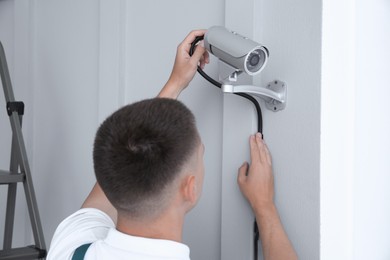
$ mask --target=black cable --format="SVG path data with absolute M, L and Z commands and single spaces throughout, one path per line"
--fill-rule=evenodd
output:
M 262 133 L 263 131 L 262 117 L 262 113 L 260 105 L 258 101 L 253 97 L 252 96 L 245 93 L 233 93 L 244 98 L 252 102 L 256 109 L 258 121 L 258 125 L 257 129 L 259 133 Z M 254 225 L 254 260 L 258 260 L 258 249 L 259 231 L 257 223 L 255 218 Z M 208 81 L 220 89 L 223 85 L 209 76 L 202 70 L 200 66 L 198 66 L 197 70 L 200 75 L 201 75 Z M 191 45 L 190 52 L 189 50 L 189 55 L 192 56 L 198 42 L 204 39 L 204 36 L 197 36 Z
M 259 232 L 258 226 L 255 218 L 254 223 L 254 241 L 253 239 L 254 245 L 253 244 L 254 248 L 254 260 L 257 260 L 258 258 L 258 247 L 259 235 L 260 237 Z
M 197 71 L 200 75 L 201 75 L 208 81 L 217 87 L 220 88 L 222 87 L 222 84 L 219 82 L 215 80 L 209 76 L 202 70 L 200 66 L 198 66 Z M 204 39 L 204 36 L 197 36 L 193 42 L 192 41 L 191 47 L 189 53 L 190 56 L 192 56 L 195 50 L 196 46 L 198 42 Z

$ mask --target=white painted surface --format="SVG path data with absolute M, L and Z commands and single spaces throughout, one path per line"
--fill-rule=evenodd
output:
M 267 46 L 270 52 L 270 59 L 260 78 L 255 78 L 255 83 L 265 86 L 270 81 L 277 79 L 287 82 L 287 105 L 285 110 L 275 113 L 264 108 L 264 134 L 272 154 L 275 179 L 275 202 L 280 214 L 281 220 L 290 239 L 297 252 L 300 259 L 314 260 L 319 258 L 320 229 L 319 225 L 320 217 L 320 139 L 321 57 L 321 1 L 302 0 L 290 2 L 277 0 L 275 1 L 259 1 L 258 7 L 259 13 L 256 22 L 256 30 L 255 39 Z
M 329 1 L 323 2 L 322 71 L 321 110 L 321 259 L 354 259 L 352 255 L 353 247 L 352 243 L 353 237 L 353 189 L 354 161 L 353 155 L 354 151 L 355 113 L 355 62 L 354 58 L 355 30 L 355 5 L 353 0 L 349 1 Z
M 126 84 L 125 95 L 127 103 L 142 99 L 154 97 L 158 92 L 167 79 L 171 71 L 176 51 L 176 47 L 184 38 L 189 31 L 196 28 L 207 28 L 213 24 L 221 24 L 223 20 L 223 0 L 211 1 L 203 0 L 189 3 L 181 0 L 165 1 L 146 0 L 126 5 L 127 14 L 126 33 L 127 40 L 126 63 Z M 202 140 L 206 148 L 205 153 L 205 177 L 202 197 L 196 208 L 187 216 L 184 231 L 184 242 L 190 246 L 192 259 L 220 259 L 220 245 L 221 235 L 220 230 L 221 206 L 221 168 L 222 124 L 222 93 L 197 74 L 190 85 L 181 95 L 180 99 L 194 112 Z M 212 75 L 217 75 L 216 71 L 217 67 L 215 60 L 213 64 L 207 67 L 207 71 Z
M 298 253 L 300 259 L 319 259 L 319 196 L 320 160 L 319 156 L 320 146 L 320 104 L 321 40 L 321 3 L 303 0 L 298 2 L 274 1 L 226 1 L 226 26 L 258 41 L 266 46 L 270 52 L 269 62 L 263 72 L 254 78 L 254 84 L 264 86 L 270 81 L 277 79 L 286 81 L 288 92 L 286 109 L 276 113 L 267 110 L 262 102 L 264 134 L 272 154 L 275 179 L 275 201 L 287 233 Z M 251 103 L 238 97 L 226 96 L 224 100 L 224 142 L 222 216 L 222 259 L 253 259 L 253 216 L 250 209 L 243 199 L 236 186 L 237 169 L 243 161 L 249 159 L 248 136 L 256 131 L 255 112 Z
M 221 228 L 221 259 L 231 260 L 236 259 L 253 259 L 253 232 L 254 216 L 250 207 L 240 192 L 237 182 L 237 172 L 242 163 L 249 160 L 249 136 L 257 131 L 257 118 L 255 118 L 255 110 L 253 104 L 244 98 L 230 94 L 224 94 L 223 113 L 222 180 L 222 205 Z M 227 0 L 225 6 L 225 26 L 247 37 L 253 38 L 253 1 L 239 1 Z M 243 74 L 239 79 L 241 84 L 251 84 L 253 79 Z
M 390 195 L 388 184 L 390 180 L 389 143 L 390 120 L 385 109 L 390 92 L 385 80 L 388 70 L 390 34 L 390 7 L 388 1 L 352 1 L 324 1 L 323 22 L 322 100 L 321 173 L 321 259 L 389 259 L 390 255 L 388 235 L 390 231 L 389 219 L 390 211 L 387 201 Z
M 33 1 L 34 25 L 33 45 L 34 75 L 33 81 L 34 93 L 34 153 L 33 168 L 35 175 L 36 192 L 47 245 L 49 246 L 54 230 L 63 218 L 78 209 L 92 186 L 94 179 L 92 165 L 92 144 L 98 120 L 98 17 L 98 4 L 94 1 Z
M 390 258 L 390 206 L 389 202 L 390 194 L 390 134 L 390 127 L 389 104 L 390 90 L 388 80 L 390 69 L 389 63 L 390 57 L 389 47 L 390 43 L 390 2 L 383 0 L 364 1 L 356 0 L 356 7 L 356 106 L 355 139 L 354 208 L 354 244 L 353 259 L 359 260 L 366 259 L 386 260 Z

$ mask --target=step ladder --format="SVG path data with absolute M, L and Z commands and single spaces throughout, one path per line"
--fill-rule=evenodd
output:
M 30 170 L 29 166 L 23 137 L 21 128 L 22 124 L 22 117 L 24 113 L 24 103 L 19 101 L 15 101 L 6 59 L 5 52 L 3 46 L 0 41 L 0 74 L 4 91 L 7 112 L 9 117 L 12 130 L 12 141 L 10 167 L 8 171 L 0 170 L 0 185 L 8 185 L 8 189 L 3 248 L 0 252 L 0 260 L 33 259 L 45 259 L 46 255 L 46 248 L 41 224 Z M 31 225 L 33 233 L 35 245 L 17 248 L 12 248 L 12 243 L 14 223 L 17 183 L 23 183 Z

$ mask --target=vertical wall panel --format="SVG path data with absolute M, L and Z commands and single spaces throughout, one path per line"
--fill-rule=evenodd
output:
M 170 75 L 175 56 L 177 46 L 192 29 L 207 28 L 215 24 L 223 24 L 224 1 L 208 1 L 204 0 L 192 2 L 178 0 L 164 1 L 146 0 L 142 1 L 133 1 L 127 4 L 127 29 L 126 54 L 127 82 L 125 91 L 127 102 L 131 102 L 146 98 L 155 97 Z M 194 113 L 197 121 L 197 125 L 203 142 L 206 148 L 205 153 L 205 177 L 202 197 L 198 204 L 188 215 L 186 219 L 183 236 L 184 242 L 190 246 L 192 259 L 220 259 L 220 225 L 221 181 L 222 109 L 222 94 L 220 90 L 211 85 L 197 74 L 188 88 L 182 93 L 180 98 Z M 214 58 L 206 70 L 211 75 L 216 76 L 217 65 Z
M 355 172 L 354 165 L 355 102 L 355 11 L 355 1 L 323 1 L 322 39 L 321 120 L 321 259 L 354 259 L 353 253 L 353 180 Z
M 264 109 L 264 134 L 272 155 L 275 180 L 275 202 L 280 214 L 281 219 L 287 233 L 298 254 L 299 259 L 315 260 L 320 258 L 320 157 L 321 113 L 321 37 L 322 5 L 321 1 L 302 0 L 296 1 L 274 0 L 276 1 L 259 1 L 257 18 L 255 18 L 256 28 L 260 28 L 259 33 L 255 32 L 255 38 L 269 48 L 270 54 L 269 63 L 261 74 L 261 78 L 255 77 L 255 84 L 265 85 L 272 80 L 279 79 L 287 82 L 287 104 L 286 109 L 277 113 Z
M 367 1 L 357 0 L 356 5 L 356 47 L 355 51 L 356 59 L 356 95 L 355 148 L 354 201 L 354 225 L 353 229 L 354 243 L 354 250 L 353 259 L 359 260 L 366 259 L 372 259 L 381 260 L 390 259 L 390 249 L 389 245 L 390 239 L 390 206 L 389 202 L 390 194 L 389 186 L 390 182 L 390 126 L 389 105 L 390 90 L 388 81 L 390 53 L 388 49 L 390 45 L 390 2 L 382 0 Z
M 223 147 L 222 151 L 223 155 L 222 162 L 222 205 L 221 228 L 221 259 L 231 260 L 236 259 L 253 259 L 253 232 L 254 216 L 249 205 L 241 193 L 237 184 L 237 175 L 238 169 L 245 160 L 249 162 L 249 136 L 257 131 L 257 118 L 255 118 L 256 112 L 252 103 L 244 98 L 234 95 L 228 94 L 224 94 L 223 107 Z M 228 0 L 225 3 L 225 25 L 226 27 L 250 38 L 253 38 L 254 4 L 253 0 L 238 1 Z M 252 78 L 244 75 L 240 75 L 240 83 L 245 84 L 252 84 Z
M 126 31 L 126 3 L 128 2 L 123 0 L 119 1 L 101 0 L 99 8 L 99 40 L 97 44 L 99 45 L 99 54 L 98 58 L 99 62 L 99 108 L 98 112 L 99 116 L 99 122 L 101 122 L 116 109 L 125 103 L 124 91 L 125 87 L 125 66 L 126 62 L 125 47 L 126 43 L 125 39 Z
M 35 31 L 33 39 L 34 45 L 34 152 L 33 170 L 35 175 L 36 192 L 45 234 L 48 246 L 57 226 L 63 219 L 78 209 L 93 185 L 95 181 L 92 164 L 92 144 L 98 121 L 98 94 L 99 16 L 99 1 L 34 1 Z
M 287 83 L 288 92 L 286 109 L 276 113 L 268 111 L 262 101 L 264 134 L 272 154 L 275 180 L 275 202 L 284 226 L 301 259 L 319 259 L 319 247 L 320 243 L 319 224 L 320 214 L 319 207 L 320 159 L 319 161 L 320 137 L 321 29 L 321 1 L 311 1 L 290 2 L 282 1 L 260 1 L 226 1 L 226 26 L 258 41 L 265 45 L 270 51 L 269 62 L 261 74 L 253 78 L 255 85 L 265 86 L 270 80 L 279 79 Z M 223 163 L 226 167 L 224 181 L 222 203 L 223 208 L 222 223 L 222 247 L 222 259 L 238 259 L 238 255 L 242 255 L 244 259 L 252 259 L 252 225 L 253 217 L 251 211 L 243 199 L 239 200 L 240 195 L 232 175 L 237 175 L 232 164 L 238 168 L 242 161 L 249 158 L 248 135 L 256 131 L 253 121 L 254 110 L 248 102 L 232 101 L 233 97 L 224 97 L 224 130 L 224 156 Z M 239 125 L 233 118 L 241 115 Z M 228 150 L 237 147 L 234 152 Z M 234 238 L 231 234 L 238 234 Z

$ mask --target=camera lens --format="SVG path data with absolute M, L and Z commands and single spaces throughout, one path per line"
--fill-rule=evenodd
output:
M 249 58 L 249 62 L 251 66 L 255 66 L 259 63 L 260 59 L 260 57 L 256 54 L 257 55 L 253 55 Z
M 249 54 L 246 59 L 245 66 L 246 72 L 251 75 L 252 75 L 256 74 L 260 72 L 264 66 L 267 59 L 267 54 L 263 48 L 257 48 L 252 51 Z

